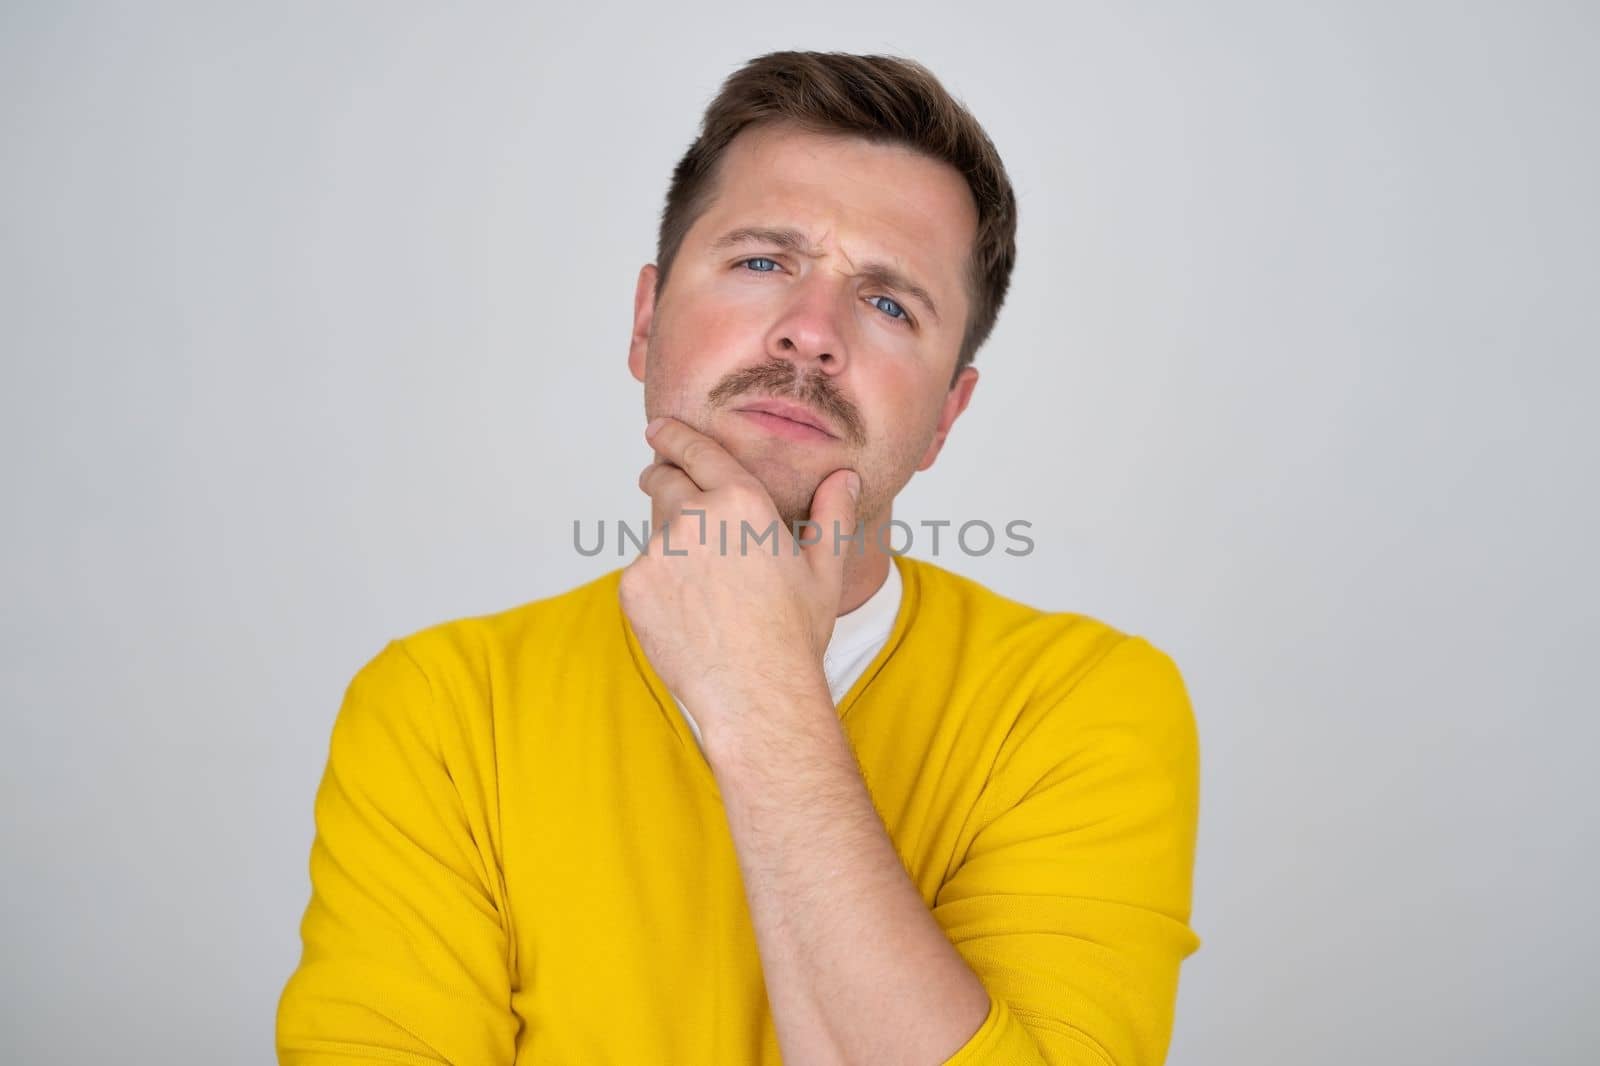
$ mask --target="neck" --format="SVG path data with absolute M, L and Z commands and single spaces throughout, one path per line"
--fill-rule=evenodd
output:
M 892 556 L 881 550 L 880 544 L 893 542 L 884 538 L 892 538 L 893 530 L 882 530 L 892 517 L 892 508 L 887 508 L 878 519 L 868 521 L 865 527 L 865 548 L 863 554 L 858 555 L 856 546 L 851 543 L 841 545 L 844 567 L 839 610 L 840 615 L 847 614 L 860 606 L 882 587 L 887 578 L 889 567 L 894 565 Z

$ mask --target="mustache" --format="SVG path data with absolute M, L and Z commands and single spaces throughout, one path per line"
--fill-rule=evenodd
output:
M 766 361 L 730 373 L 709 392 L 708 401 L 716 407 L 749 393 L 774 398 L 790 399 L 816 409 L 843 433 L 847 440 L 858 445 L 864 444 L 866 435 L 863 421 L 856 407 L 836 391 L 825 375 L 813 372 L 802 377 L 793 361 L 770 356 Z

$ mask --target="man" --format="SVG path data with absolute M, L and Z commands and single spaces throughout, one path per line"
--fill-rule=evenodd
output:
M 896 493 L 935 459 L 974 391 L 973 355 L 992 329 L 1014 263 L 1015 201 L 1000 160 L 976 121 L 919 65 L 885 57 L 779 52 L 755 60 L 726 80 L 669 190 L 657 260 L 639 273 L 628 367 L 645 386 L 652 538 L 634 563 L 559 596 L 430 628 L 389 644 L 354 677 L 336 722 L 317 809 L 303 955 L 280 1000 L 276 1039 L 282 1063 L 761 1063 L 1158 1064 L 1169 1042 L 1179 965 L 1199 944 L 1188 925 L 1197 800 L 1197 745 L 1189 700 L 1172 660 L 1147 642 L 1083 615 L 1037 611 L 895 549 L 886 531 Z

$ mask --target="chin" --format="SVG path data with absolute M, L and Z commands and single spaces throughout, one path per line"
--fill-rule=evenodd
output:
M 815 476 L 807 476 L 786 466 L 774 469 L 768 464 L 757 463 L 748 466 L 766 490 L 779 514 L 788 522 L 792 515 L 807 516 L 817 486 L 821 479 Z

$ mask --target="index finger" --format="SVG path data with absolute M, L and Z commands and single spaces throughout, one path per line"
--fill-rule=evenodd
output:
M 750 476 L 748 471 L 716 441 L 675 418 L 663 417 L 653 421 L 646 428 L 646 437 L 664 461 L 678 466 L 703 492 Z

